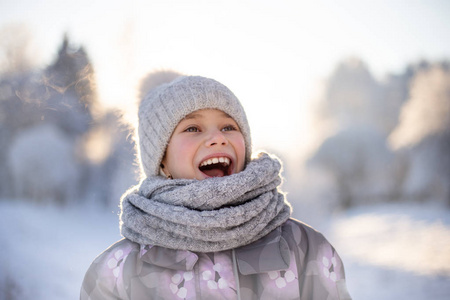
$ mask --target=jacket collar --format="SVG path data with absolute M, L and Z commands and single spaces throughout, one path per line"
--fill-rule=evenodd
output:
M 236 249 L 235 251 L 238 267 L 241 274 L 247 275 L 288 269 L 290 264 L 290 253 L 288 244 L 282 236 L 282 227 L 280 226 L 264 237 L 248 245 Z
M 198 260 L 198 255 L 193 252 L 185 250 L 178 250 L 157 246 L 150 246 L 152 245 L 145 246 L 141 245 L 141 259 L 146 262 L 160 267 L 176 270 L 185 271 L 191 271 Z
M 286 241 L 282 236 L 282 229 L 280 226 L 264 237 L 252 243 L 235 249 L 236 259 L 239 271 L 242 275 L 247 275 L 287 269 L 290 263 L 290 253 L 288 245 Z M 187 250 L 178 250 L 170 249 L 158 246 L 141 246 L 141 259 L 151 264 L 170 269 L 184 271 L 192 271 L 198 260 L 198 254 Z

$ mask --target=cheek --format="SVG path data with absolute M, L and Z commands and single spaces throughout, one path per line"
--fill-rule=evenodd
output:
M 184 161 L 188 160 L 191 158 L 192 154 L 193 143 L 185 139 L 176 139 L 172 141 L 171 141 L 167 149 L 166 153 L 167 163 L 170 165 L 179 165 Z
M 245 142 L 243 137 L 240 133 L 239 136 L 236 137 L 234 141 L 234 146 L 238 160 L 238 170 L 239 172 L 243 170 L 244 169 L 245 161 Z

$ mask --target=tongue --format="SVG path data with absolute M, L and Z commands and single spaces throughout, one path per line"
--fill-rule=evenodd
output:
M 225 176 L 224 172 L 225 171 L 219 168 L 212 168 L 214 169 L 204 170 L 201 172 L 205 173 L 207 176 L 212 177 L 221 177 Z

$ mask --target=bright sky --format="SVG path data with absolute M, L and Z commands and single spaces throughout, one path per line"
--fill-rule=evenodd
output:
M 407 64 L 421 59 L 438 60 L 450 57 L 450 2 L 445 0 L 387 0 L 373 1 L 351 0 L 342 1 L 246 0 L 144 0 L 140 1 L 90 0 L 63 1 L 59 0 L 0 0 L 0 26 L 13 22 L 28 24 L 34 37 L 37 52 L 43 65 L 49 63 L 60 45 L 65 31 L 74 43 L 84 45 L 94 64 L 101 100 L 108 105 L 131 106 L 135 101 L 135 88 L 139 79 L 152 70 L 160 68 L 171 68 L 185 73 L 212 77 L 227 85 L 241 100 L 249 117 L 256 147 L 266 147 L 281 152 L 301 153 L 314 134 L 309 118 L 311 101 L 321 80 L 328 76 L 339 61 L 350 56 L 358 56 L 367 63 L 376 76 L 381 77 L 388 72 L 400 72 Z

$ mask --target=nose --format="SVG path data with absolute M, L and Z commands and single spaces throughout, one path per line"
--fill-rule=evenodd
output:
M 206 141 L 206 146 L 208 147 L 216 145 L 226 145 L 228 144 L 228 140 L 227 139 L 224 135 L 222 131 L 218 130 L 214 130 L 209 136 Z

